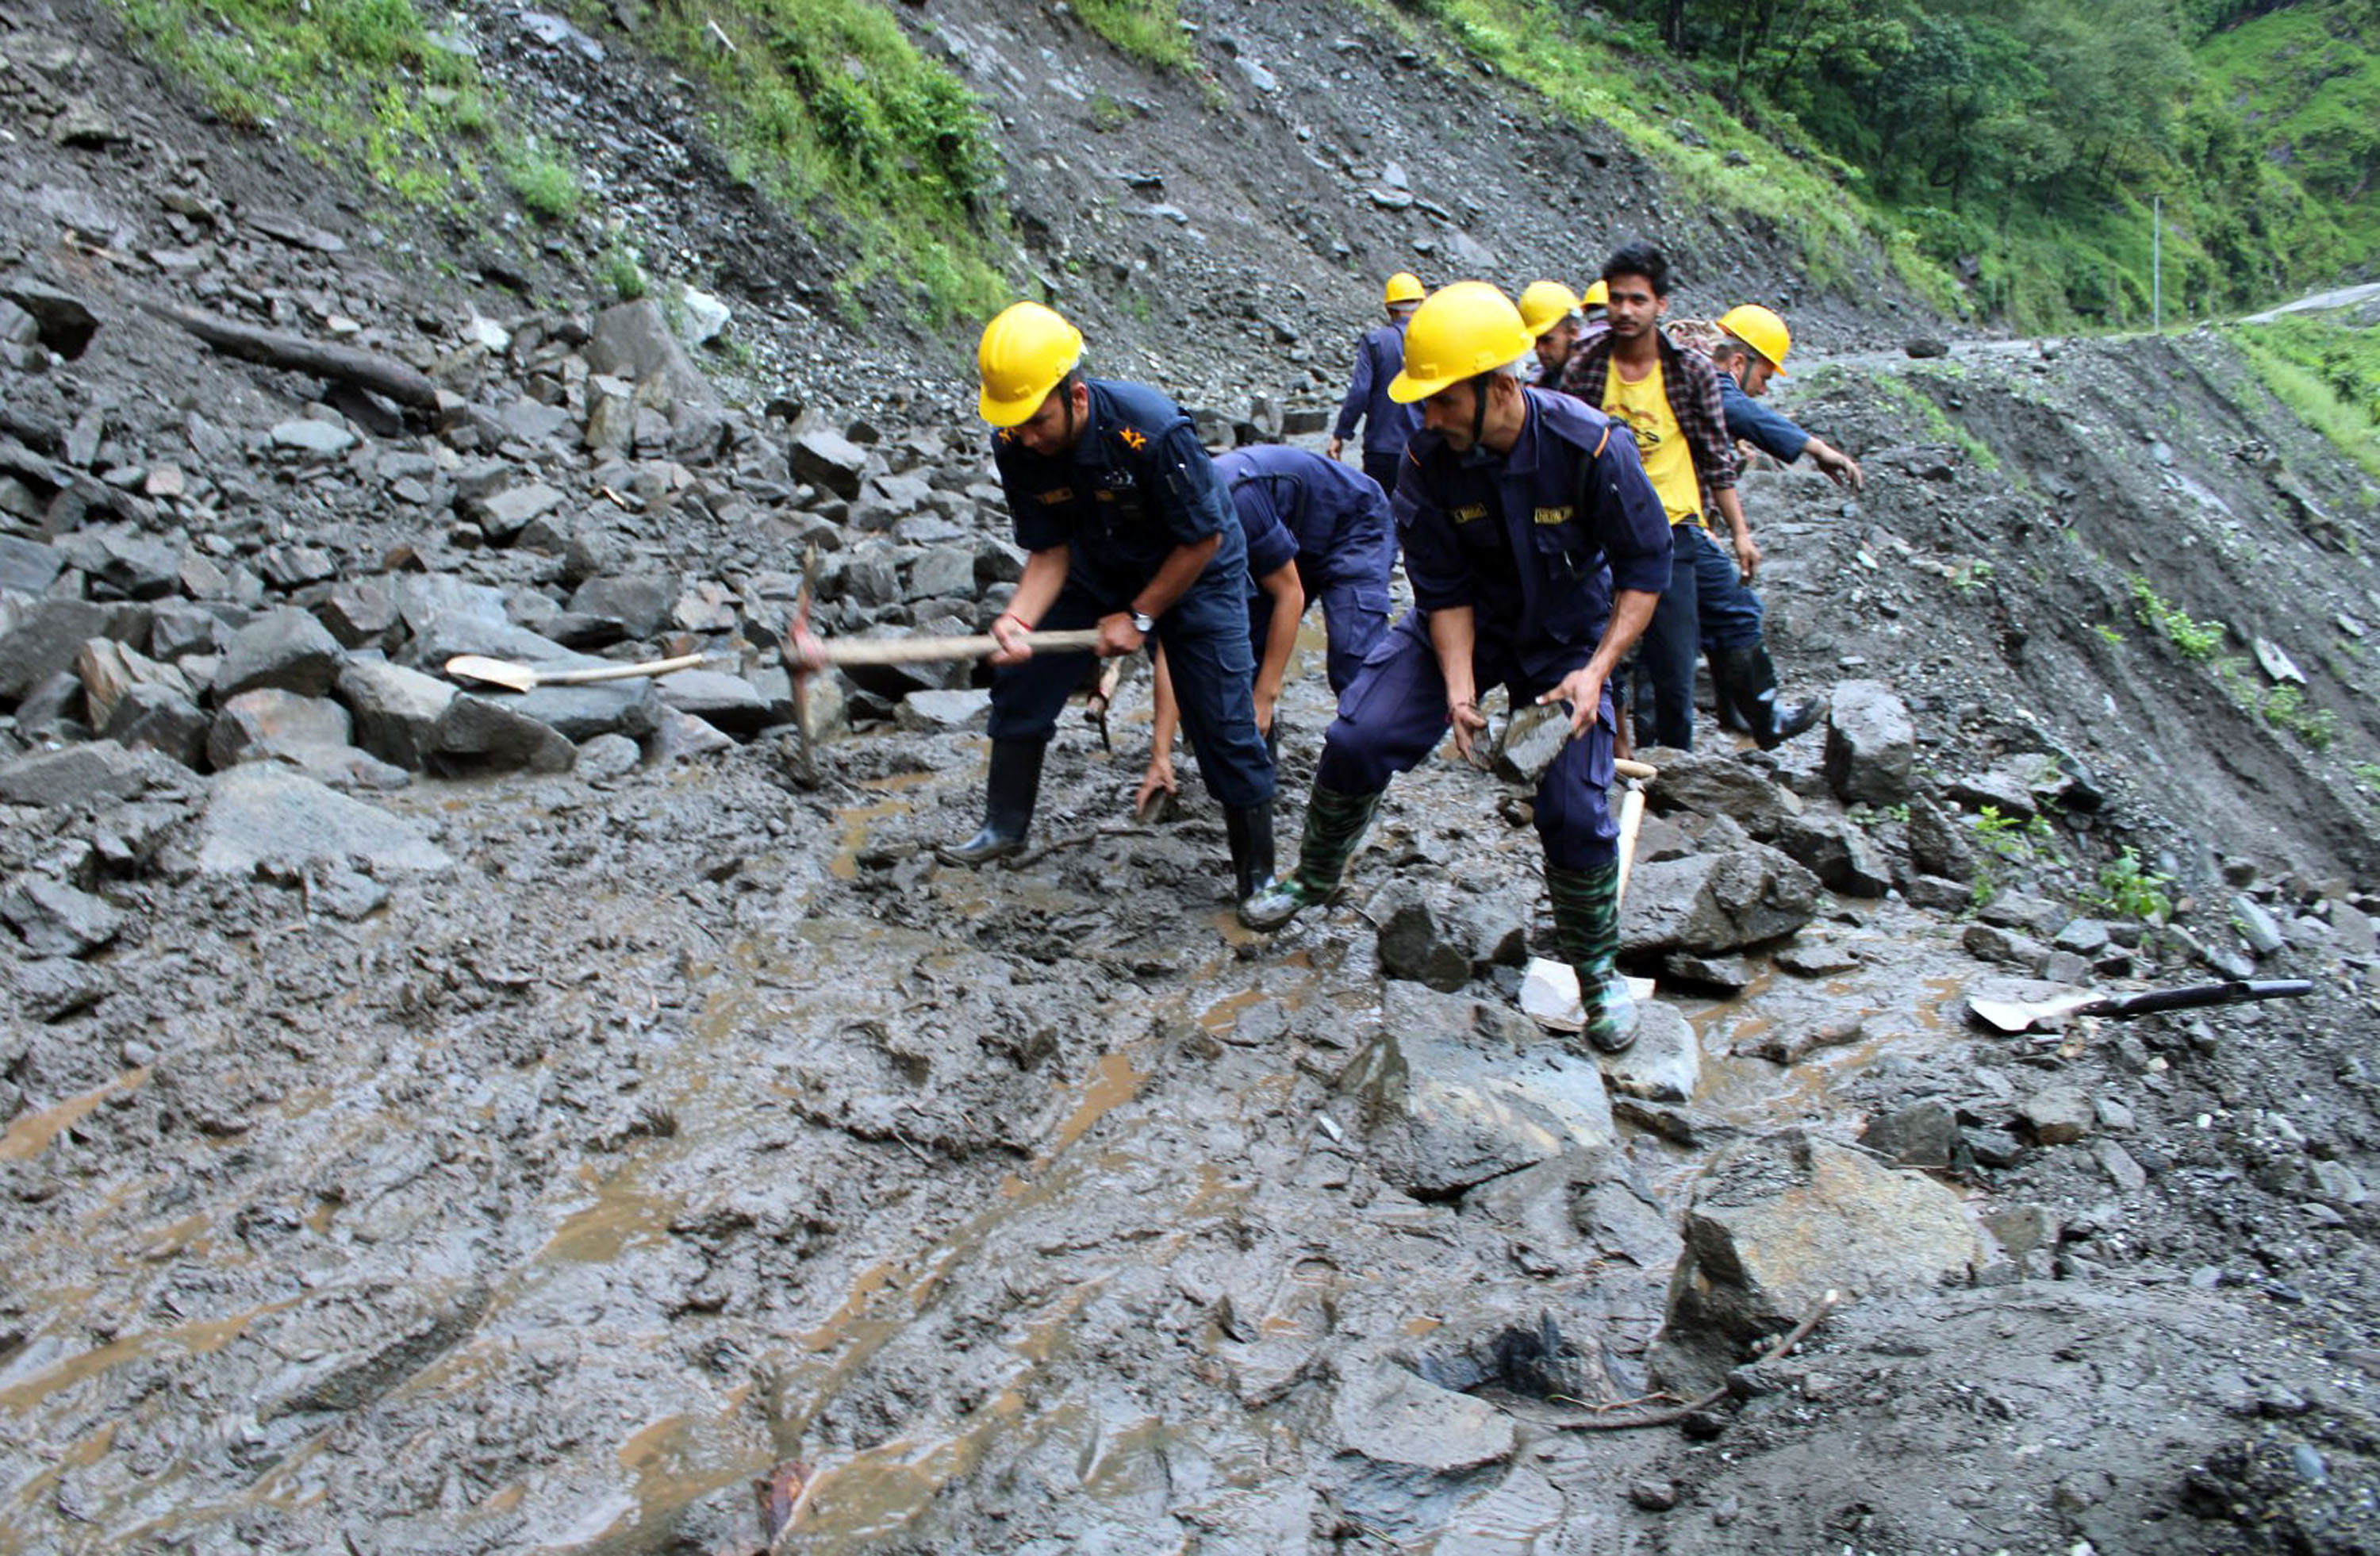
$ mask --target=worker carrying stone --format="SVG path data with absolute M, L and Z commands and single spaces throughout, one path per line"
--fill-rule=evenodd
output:
M 1334 893 L 1391 777 L 1418 764 L 1452 727 L 1457 753 L 1469 761 L 1487 724 L 1476 701 L 1483 687 L 1504 684 L 1513 703 L 1566 704 L 1573 733 L 1540 780 L 1535 806 L 1560 953 L 1577 971 L 1592 1043 L 1616 1052 L 1633 1040 L 1636 1011 L 1617 969 L 1617 829 L 1606 798 L 1615 771 L 1609 676 L 1652 615 L 1671 570 L 1668 519 L 1631 440 L 1602 413 L 1570 397 L 1524 387 L 1534 344 L 1514 303 L 1488 284 L 1463 281 L 1433 294 L 1414 317 L 1391 395 L 1424 407 L 1424 430 L 1414 438 L 1392 507 L 1415 606 L 1392 626 L 1342 698 L 1318 762 L 1296 869 L 1241 906 L 1243 922 L 1269 930 Z
M 1733 562 L 1745 584 L 1754 579 L 1761 558 L 1735 494 L 1736 458 L 1722 411 L 1718 372 L 1706 358 L 1673 344 L 1659 323 L 1669 306 L 1670 269 L 1664 253 L 1649 243 L 1633 242 L 1614 251 L 1603 267 L 1609 317 L 1609 333 L 1575 348 L 1565 369 L 1562 388 L 1626 424 L 1633 432 L 1648 474 L 1674 529 L 1672 572 L 1639 651 L 1651 690 L 1651 728 L 1640 715 L 1636 735 L 1679 749 L 1692 748 L 1694 674 L 1700 645 L 1695 581 L 1703 548 L 1718 543 L 1706 532 L 1714 510 L 1725 520 L 1733 538 Z
M 1249 635 L 1257 658 L 1254 691 L 1257 727 L 1276 748 L 1274 713 L 1303 614 L 1318 598 L 1327 633 L 1327 677 L 1334 695 L 1343 693 L 1390 622 L 1390 579 L 1396 560 L 1389 502 L 1373 481 L 1342 463 L 1287 445 L 1253 445 L 1217 456 L 1214 469 L 1230 492 L 1245 542 L 1249 577 Z M 1157 653 L 1151 755 L 1134 806 L 1143 812 L 1159 792 L 1178 793 L 1171 755 L 1178 716 L 1166 654 Z
M 1084 376 L 1081 334 L 1054 310 L 1021 301 L 990 321 L 979 340 L 980 414 L 997 429 L 993 452 L 1019 545 L 1030 554 L 1010 603 L 990 627 L 1002 648 L 993 657 L 986 822 L 967 842 L 937 849 L 946 862 L 975 866 L 1021 850 L 1035 805 L 1046 746 L 1082 668 L 1075 655 L 1034 655 L 1026 633 L 1097 626 L 1100 656 L 1135 653 L 1153 638 L 1169 651 L 1184 723 L 1201 755 L 1206 782 L 1223 808 L 1240 902 L 1266 882 L 1273 868 L 1273 760 L 1257 726 L 1252 687 L 1254 664 L 1247 629 L 1245 539 L 1189 418 L 1172 400 L 1146 386 Z
M 1416 411 L 1390 398 L 1386 388 L 1401 367 L 1403 337 L 1409 320 L 1427 293 L 1421 282 L 1413 274 L 1401 272 L 1389 278 L 1383 292 L 1388 322 L 1370 331 L 1359 344 L 1355 366 L 1326 452 L 1330 460 L 1340 459 L 1346 440 L 1354 435 L 1358 421 L 1363 422 L 1362 468 L 1385 492 L 1392 492 L 1405 445 L 1421 422 Z
M 1539 369 L 1534 386 L 1548 390 L 1559 390 L 1562 371 L 1584 329 L 1585 320 L 1581 297 L 1560 282 L 1540 279 L 1524 287 L 1518 300 L 1522 319 L 1535 339 L 1535 351 Z

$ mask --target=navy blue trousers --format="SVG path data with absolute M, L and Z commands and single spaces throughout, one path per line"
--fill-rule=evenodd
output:
M 1742 581 L 1741 571 L 1731 552 L 1706 529 L 1695 526 L 1697 540 L 1694 563 L 1699 642 L 1704 652 L 1755 647 L 1762 641 L 1765 609 L 1757 595 Z
M 1158 619 L 1154 636 L 1166 651 L 1184 732 L 1200 756 L 1202 776 L 1219 803 L 1237 809 L 1267 805 L 1275 794 L 1275 774 L 1271 752 L 1257 730 L 1253 695 L 1254 663 L 1245 600 L 1218 576 L 1203 576 L 1186 595 Z M 1049 740 L 1069 696 L 1084 676 L 1084 654 L 1038 654 L 1021 664 L 994 669 L 989 732 L 994 739 Z M 1052 631 L 1086 627 L 1124 605 L 1101 601 L 1079 583 L 1071 579 L 1036 627 Z
M 1296 563 L 1301 587 L 1309 604 L 1320 601 L 1327 636 L 1326 675 L 1333 695 L 1343 695 L 1360 671 L 1372 648 L 1389 629 L 1390 598 L 1385 579 L 1328 581 L 1319 577 L 1315 565 L 1302 557 Z M 1257 589 L 1249 605 L 1249 629 L 1252 650 L 1259 654 L 1269 631 L 1273 606 L 1271 596 Z
M 1355 681 L 1341 698 L 1339 714 L 1328 732 L 1316 776 L 1316 785 L 1347 795 L 1383 791 L 1395 774 L 1414 769 L 1444 739 L 1449 728 L 1445 684 L 1422 612 L 1413 610 L 1398 620 L 1375 647 Z M 1607 687 L 1598 715 L 1584 735 L 1568 742 L 1539 781 L 1534 819 L 1548 865 L 1586 870 L 1614 862 L 1618 829 L 1606 797 L 1614 777 L 1611 703 Z M 1474 676 L 1480 690 L 1503 684 L 1515 709 L 1527 706 L 1552 684 L 1521 679 L 1518 666 L 1505 647 L 1485 640 L 1475 646 Z M 1577 651 L 1575 668 L 1592 657 L 1591 646 Z
M 1673 559 L 1671 578 L 1639 644 L 1642 681 L 1649 682 L 1652 744 L 1690 750 L 1694 725 L 1694 676 L 1701 647 L 1697 600 L 1698 553 L 1707 547 L 1697 524 L 1672 525 Z M 1641 738 L 1647 723 L 1640 710 L 1636 725 Z
M 1403 458 L 1402 451 L 1377 452 L 1366 450 L 1362 456 L 1362 467 L 1366 475 L 1371 478 L 1386 494 L 1393 495 Z

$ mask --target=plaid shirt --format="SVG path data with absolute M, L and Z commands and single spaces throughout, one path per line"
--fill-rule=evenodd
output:
M 1732 489 L 1737 484 L 1738 460 L 1723 412 L 1717 370 L 1706 356 L 1679 348 L 1665 333 L 1656 332 L 1666 396 L 1693 457 L 1705 520 L 1715 513 L 1714 490 Z M 1560 389 L 1602 410 L 1615 340 L 1608 332 L 1574 348 L 1563 371 Z

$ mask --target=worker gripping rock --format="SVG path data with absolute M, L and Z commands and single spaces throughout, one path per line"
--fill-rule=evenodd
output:
M 1534 344 L 1514 303 L 1487 283 L 1461 282 L 1434 294 L 1414 316 L 1391 395 L 1424 407 L 1424 429 L 1410 444 L 1392 507 L 1416 606 L 1391 628 L 1342 698 L 1318 763 L 1296 869 L 1241 906 L 1250 927 L 1271 930 L 1334 893 L 1391 776 L 1417 765 L 1452 727 L 1457 753 L 1469 761 L 1487 723 L 1476 703 L 1481 687 L 1502 682 L 1514 703 L 1567 704 L 1573 735 L 1540 779 L 1535 805 L 1559 948 L 1578 974 L 1590 1041 L 1609 1052 L 1633 1042 L 1636 1011 L 1617 971 L 1617 827 L 1606 803 L 1614 760 L 1609 675 L 1650 618 L 1671 569 L 1668 520 L 1632 442 L 1602 413 L 1572 398 L 1524 387 Z
M 1362 467 L 1385 493 L 1393 492 L 1402 453 L 1421 419 L 1410 407 L 1397 403 L 1387 393 L 1388 385 L 1401 367 L 1403 337 L 1408 322 L 1427 293 L 1420 280 L 1411 274 L 1401 272 L 1389 278 L 1384 290 L 1384 306 L 1390 322 L 1370 331 L 1359 344 L 1356 364 L 1326 452 L 1329 457 L 1337 461 L 1360 419 L 1364 424 Z
M 1080 672 L 1072 655 L 1036 656 L 1024 638 L 1031 630 L 1098 626 L 1100 656 L 1137 652 L 1153 638 L 1169 650 L 1184 723 L 1201 754 L 1208 784 L 1224 808 L 1239 900 L 1245 902 L 1272 873 L 1274 765 L 1257 727 L 1252 688 L 1254 664 L 1247 629 L 1245 543 L 1226 495 L 1187 416 L 1166 396 L 1141 385 L 1086 378 L 1081 370 L 1082 336 L 1050 308 L 1020 301 L 990 322 L 979 340 L 980 414 L 998 429 L 993 450 L 1019 545 L 1030 554 L 1011 602 L 990 627 L 1002 648 L 994 656 L 986 821 L 974 838 L 937 850 L 945 862 L 975 866 L 1021 850 L 1034 808 L 1046 744 Z

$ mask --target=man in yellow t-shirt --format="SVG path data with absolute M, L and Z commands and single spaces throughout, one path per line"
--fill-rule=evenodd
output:
M 1737 462 L 1721 407 L 1717 371 L 1706 357 L 1679 348 L 1659 328 L 1670 288 L 1666 257 L 1650 243 L 1634 242 L 1615 250 L 1603 268 L 1609 318 L 1609 333 L 1577 346 L 1565 368 L 1561 388 L 1632 426 L 1643 462 L 1671 521 L 1674 555 L 1671 582 L 1641 641 L 1640 652 L 1653 688 L 1652 743 L 1686 749 L 1692 747 L 1694 672 L 1700 650 L 1694 564 L 1703 538 L 1696 532 L 1717 512 L 1732 537 L 1737 565 L 1748 583 L 1761 561 L 1735 493 Z

